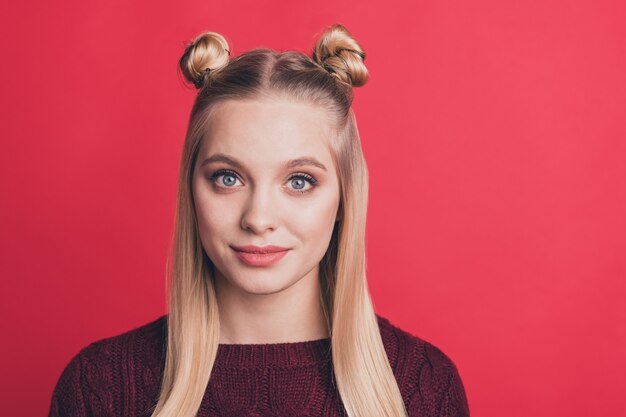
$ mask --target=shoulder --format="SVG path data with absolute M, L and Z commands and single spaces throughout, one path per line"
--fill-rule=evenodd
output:
M 393 368 L 399 369 L 408 362 L 414 362 L 414 365 L 426 366 L 433 377 L 449 375 L 452 371 L 456 369 L 456 365 L 452 359 L 438 347 L 430 342 L 403 329 L 394 324 L 387 318 L 377 314 L 378 321 L 382 339 L 386 350 Z
M 456 363 L 447 354 L 434 344 L 395 325 L 387 318 L 377 314 L 378 322 L 384 346 L 403 398 L 411 411 L 408 415 L 438 415 L 443 409 L 447 409 L 449 413 L 442 415 L 469 416 L 464 387 Z
M 166 339 L 166 316 L 162 316 L 150 322 L 116 335 L 97 340 L 85 346 L 76 353 L 62 371 L 53 391 L 49 416 L 66 415 L 86 415 L 98 410 L 110 410 L 115 400 L 115 395 L 122 390 L 121 384 L 131 383 L 138 379 L 157 386 L 161 369 Z
M 90 373 L 91 379 L 88 383 L 95 386 L 103 386 L 112 382 L 111 375 L 119 370 L 127 374 L 142 370 L 146 368 L 157 371 L 161 363 L 165 349 L 166 337 L 166 316 L 164 315 L 148 323 L 138 326 L 119 334 L 97 340 L 84 347 L 75 357 L 82 363 L 84 368 L 95 372 Z
M 139 354 L 144 358 L 148 355 L 157 353 L 164 345 L 166 338 L 166 316 L 164 315 L 156 319 L 145 324 L 130 329 L 121 333 L 108 337 L 97 340 L 84 347 L 78 354 L 82 356 L 85 361 L 95 364 L 108 364 L 116 362 L 116 360 L 132 359 Z M 155 358 L 148 356 L 149 360 Z

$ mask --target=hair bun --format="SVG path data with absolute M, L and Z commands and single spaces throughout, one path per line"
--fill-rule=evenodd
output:
M 327 28 L 317 42 L 313 51 L 313 59 L 330 73 L 343 82 L 355 87 L 362 86 L 367 82 L 368 76 L 368 72 L 364 63 L 365 53 L 358 43 L 344 26 L 338 23 Z
M 206 79 L 227 65 L 230 59 L 230 50 L 229 45 L 225 38 L 221 34 L 214 32 L 206 32 L 197 36 L 192 42 L 188 44 L 184 52 L 179 61 L 179 65 L 186 80 L 195 85 L 198 89 L 202 88 Z

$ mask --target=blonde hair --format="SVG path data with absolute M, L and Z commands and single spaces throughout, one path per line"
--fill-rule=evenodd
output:
M 187 46 L 179 62 L 183 76 L 199 90 L 192 109 L 182 153 L 179 176 L 178 201 L 170 269 L 166 359 L 160 394 L 152 417 L 194 416 L 198 411 L 209 380 L 219 345 L 219 314 L 214 286 L 214 267 L 201 245 L 194 208 L 191 184 L 199 147 L 215 104 L 226 99 L 248 99 L 270 94 L 281 94 L 292 99 L 321 106 L 327 110 L 335 133 L 330 144 L 340 184 L 340 210 L 328 249 L 320 263 L 320 295 L 330 332 L 334 378 L 344 407 L 349 417 L 405 417 L 407 413 L 384 347 L 366 281 L 365 232 L 368 189 L 368 173 L 351 104 L 353 99 L 352 87 L 364 85 L 368 78 L 363 50 L 343 25 L 336 24 L 326 29 L 316 44 L 311 57 L 297 51 L 278 52 L 264 48 L 253 49 L 231 60 L 228 41 L 216 32 L 203 33 Z

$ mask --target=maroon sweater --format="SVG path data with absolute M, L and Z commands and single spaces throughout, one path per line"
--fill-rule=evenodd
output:
M 220 344 L 209 382 L 198 415 L 232 417 L 273 416 L 279 417 L 294 416 L 346 416 L 333 380 L 330 338 L 302 342 L 266 344 Z M 156 320 L 119 335 L 100 340 L 85 347 L 75 355 L 63 371 L 53 392 L 49 416 L 149 416 L 157 401 L 164 362 L 164 350 L 166 338 L 166 315 Z M 434 345 L 396 327 L 385 318 L 377 315 L 383 343 L 410 417 L 444 416 L 453 417 L 469 416 L 468 404 L 463 385 L 454 362 Z

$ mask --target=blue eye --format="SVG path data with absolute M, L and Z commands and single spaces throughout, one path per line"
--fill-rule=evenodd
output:
M 301 193 L 305 193 L 311 190 L 316 186 L 317 182 L 314 178 L 307 174 L 298 174 L 290 177 L 290 182 L 293 186 L 295 191 Z M 305 189 L 307 181 L 311 186 Z
M 288 182 L 291 184 L 291 190 L 301 194 L 309 192 L 316 186 L 318 181 L 310 175 L 303 173 L 299 173 L 290 177 Z M 238 176 L 234 171 L 221 169 L 217 171 L 210 176 L 209 180 L 214 183 L 219 187 L 224 188 L 234 188 L 238 180 Z M 220 185 L 219 178 L 223 178 Z M 310 187 L 306 187 L 308 181 Z
M 237 179 L 237 175 L 233 171 L 223 170 L 219 170 L 214 173 L 210 178 L 211 182 L 218 183 L 218 178 L 223 177 L 223 185 L 218 185 L 222 187 L 231 188 L 236 183 Z
M 230 185 L 234 185 L 237 179 L 234 176 L 230 175 L 224 175 L 224 184 L 228 186 Z

